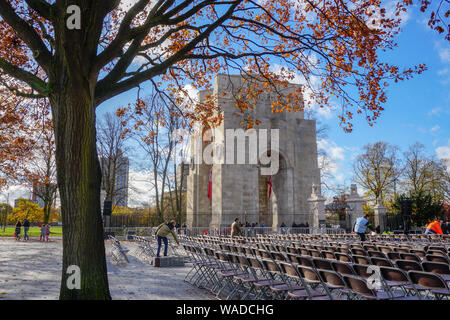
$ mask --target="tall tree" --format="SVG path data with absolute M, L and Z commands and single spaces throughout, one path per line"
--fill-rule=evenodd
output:
M 417 142 L 409 148 L 409 150 L 404 154 L 405 160 L 404 180 L 405 188 L 410 193 L 418 195 L 430 194 L 439 200 L 442 200 L 445 196 L 448 185 L 448 180 L 446 181 L 448 174 L 447 169 L 443 162 L 426 155 L 424 145 Z
M 403 69 L 384 62 L 378 52 L 395 48 L 394 36 L 398 33 L 400 20 L 397 15 L 390 19 L 380 2 L 375 0 L 353 1 L 300 1 L 294 5 L 289 1 L 217 0 L 200 1 L 176 0 L 137 0 L 125 11 L 121 5 L 129 1 L 109 0 L 0 0 L 1 31 L 0 64 L 2 82 L 13 94 L 33 98 L 48 97 L 52 108 L 56 145 L 57 177 L 61 200 L 63 229 L 63 260 L 60 299 L 109 299 L 100 205 L 100 168 L 96 146 L 95 110 L 102 102 L 136 87 L 147 80 L 176 103 L 177 98 L 173 93 L 183 89 L 188 81 L 196 87 L 210 88 L 211 74 L 243 72 L 247 74 L 246 79 L 263 79 L 264 86 L 247 86 L 236 99 L 236 106 L 244 112 L 255 105 L 251 103 L 262 93 L 275 90 L 275 83 L 286 85 L 294 76 L 289 68 L 305 77 L 305 86 L 311 88 L 312 96 L 320 106 L 329 105 L 330 94 L 341 97 L 345 109 L 341 120 L 346 130 L 351 130 L 350 120 L 353 112 L 365 112 L 369 123 L 378 117 L 386 100 L 386 88 L 390 82 L 407 79 L 425 69 L 424 65 Z M 215 123 L 217 105 L 211 102 L 196 107 L 182 115 L 202 121 Z M 301 110 L 304 106 L 300 91 L 284 99 L 280 97 L 272 104 L 273 112 Z M 81 271 L 81 290 L 71 290 L 65 285 L 70 275 L 66 272 L 69 265 L 78 265 Z M 413 1 L 400 1 L 395 10 L 397 14 Z M 316 89 L 311 83 L 311 75 L 317 76 L 322 84 Z M 278 74 L 271 69 L 273 62 L 284 66 Z
M 398 156 L 399 148 L 384 142 L 378 142 L 374 144 L 368 144 L 364 146 L 365 153 L 357 157 L 353 166 L 354 170 L 354 180 L 363 187 L 368 190 L 369 194 L 373 197 L 375 201 L 384 200 L 384 195 L 386 195 L 398 179 L 402 171 L 400 161 Z
M 181 196 L 179 186 L 177 185 L 176 164 L 174 160 L 175 153 L 180 136 L 176 132 L 183 127 L 181 116 L 174 114 L 180 111 L 168 105 L 167 99 L 158 95 L 153 94 L 138 103 L 135 108 L 125 108 L 119 111 L 123 119 L 122 123 L 125 127 L 123 133 L 128 134 L 132 131 L 132 136 L 142 149 L 145 155 L 145 159 L 142 163 L 146 171 L 150 172 L 151 178 L 150 178 L 152 190 L 148 191 L 154 195 L 155 202 L 156 214 L 160 222 L 164 221 L 166 211 L 170 206 L 173 212 L 177 212 L 175 207 L 181 206 Z
M 3 228 L 3 231 L 5 231 L 7 220 L 8 215 L 12 213 L 13 211 L 13 209 L 11 205 L 7 203 L 0 203 L 0 228 Z

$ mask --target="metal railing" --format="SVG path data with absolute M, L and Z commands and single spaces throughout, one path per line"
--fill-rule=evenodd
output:
M 333 228 L 295 227 L 241 227 L 242 236 L 249 237 L 255 237 L 258 235 L 281 234 L 344 234 L 346 229 L 340 228 Z M 105 229 L 105 233 L 112 234 L 116 237 L 122 240 L 126 239 L 128 233 L 130 232 L 134 235 L 146 237 L 150 237 L 155 235 L 156 227 L 110 227 Z M 226 237 L 231 235 L 231 227 L 213 228 L 215 227 L 199 227 L 185 228 L 181 227 L 176 230 L 177 234 L 181 235 L 192 236 L 208 235 L 215 236 L 224 236 Z
M 327 228 L 299 227 L 301 228 L 293 227 L 241 227 L 242 236 L 249 237 L 255 237 L 260 234 L 262 235 L 273 234 L 284 234 L 288 235 L 291 234 L 341 234 L 345 233 L 345 230 L 341 228 Z M 208 235 L 217 236 L 231 236 L 231 228 L 229 227 L 222 228 L 204 227 L 194 227 L 192 228 L 187 228 L 185 229 L 181 228 L 181 234 L 184 234 L 188 236 Z

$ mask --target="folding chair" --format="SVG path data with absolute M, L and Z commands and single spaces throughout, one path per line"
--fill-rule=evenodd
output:
M 366 251 L 364 249 L 360 248 L 353 248 L 352 247 L 351 252 L 353 256 L 357 255 L 362 256 L 366 256 L 368 255 Z
M 332 261 L 332 266 L 334 270 L 340 274 L 346 274 L 355 275 L 355 271 L 354 270 L 350 264 L 336 261 Z
M 380 271 L 383 281 L 387 287 L 389 287 L 391 291 L 398 288 L 403 291 L 406 295 L 410 295 L 415 293 L 414 289 L 411 282 L 407 275 L 403 270 L 391 267 L 380 266 Z
M 329 270 L 333 270 L 333 268 L 330 260 L 319 258 L 312 258 L 313 266 L 317 269 Z
M 387 258 L 386 254 L 382 253 L 384 252 L 379 251 L 375 251 L 369 250 L 368 253 L 369 257 L 373 257 L 386 259 Z
M 408 260 L 415 261 L 421 264 L 422 260 L 420 257 L 413 253 L 400 253 L 400 258 L 403 260 Z
M 264 266 L 263 262 L 255 258 L 247 257 L 248 260 L 255 275 L 262 280 L 252 283 L 255 287 L 255 299 L 258 299 L 262 297 L 265 299 L 271 298 L 270 291 L 270 286 L 279 285 L 283 283 L 274 279 L 271 274 L 267 272 Z
M 450 269 L 448 264 L 439 262 L 423 261 L 422 264 L 423 270 L 426 272 L 431 272 L 440 275 L 446 282 L 450 282 Z
M 397 247 L 395 247 L 394 250 L 395 252 L 402 253 L 409 253 L 409 249 Z
M 274 260 L 279 261 L 284 261 L 282 262 L 286 261 L 286 259 L 285 255 L 280 252 L 270 252 L 270 254 L 273 258 Z
M 430 245 L 427 252 L 430 251 L 439 251 L 445 254 L 446 252 L 447 254 L 447 251 L 445 247 L 441 246 Z
M 327 288 L 330 293 L 331 297 L 333 292 L 337 290 L 339 296 L 346 295 L 348 299 L 351 299 L 353 295 L 352 291 L 347 288 L 345 283 L 341 275 L 337 272 L 330 270 L 326 270 L 318 269 L 317 271 L 324 284 Z M 333 296 L 332 298 L 334 300 L 335 300 Z
M 299 257 L 297 254 L 292 254 L 288 253 L 287 256 L 287 261 L 292 263 L 295 264 L 300 264 Z
M 323 257 L 330 260 L 335 260 L 334 251 L 328 250 L 324 250 L 321 252 Z
M 400 254 L 401 253 L 395 252 L 389 252 L 388 251 L 387 256 L 391 261 L 395 261 L 401 259 Z
M 313 265 L 312 258 L 307 256 L 298 256 L 297 258 L 299 262 L 300 265 L 306 266 L 313 267 Z
M 305 248 L 300 248 L 298 249 L 300 254 L 300 255 L 305 256 L 311 256 L 310 250 L 309 250 Z
M 366 281 L 357 276 L 347 275 L 343 275 L 344 281 L 348 288 L 356 294 L 361 297 L 370 300 L 401 300 L 408 299 L 408 297 L 400 296 L 402 297 L 392 297 L 389 292 L 379 291 L 369 288 Z
M 240 292 L 244 295 L 240 299 L 244 300 L 254 292 L 256 288 L 254 283 L 260 281 L 265 280 L 264 278 L 259 276 L 254 270 L 248 258 L 240 254 L 238 257 L 240 263 L 242 274 L 235 276 L 235 278 L 239 284 L 235 287 L 235 291 L 229 296 L 234 297 L 236 292 Z
M 439 262 L 449 264 L 449 259 L 443 256 L 437 255 L 431 255 L 427 254 L 425 258 L 426 261 L 437 262 Z
M 271 251 L 267 251 L 263 249 L 260 249 L 259 251 L 258 249 L 259 255 L 262 259 L 273 259 L 273 257 L 271 253 L 269 252 Z
M 385 254 L 386 254 L 393 251 L 391 247 L 387 246 L 378 246 L 379 251 L 380 251 Z
M 428 249 L 427 254 L 431 255 L 447 257 L 447 252 L 440 250 L 432 250 Z
M 336 252 L 337 253 L 334 253 L 336 260 L 343 262 L 349 263 L 353 263 L 353 261 L 350 255 L 344 253 L 340 253 Z
M 422 259 L 422 260 L 425 259 L 426 253 L 424 250 L 414 249 L 410 249 L 410 253 L 412 253 L 416 255 Z
M 409 260 L 396 260 L 395 263 L 398 268 L 406 272 L 412 270 L 419 271 L 423 271 L 421 264 L 415 261 Z
M 421 292 L 430 292 L 437 299 L 447 299 L 450 295 L 450 290 L 446 282 L 438 275 L 434 273 L 417 271 L 412 270 L 407 273 L 412 282 L 414 287 L 417 291 L 418 296 L 421 297 Z
M 325 285 L 316 269 L 312 267 L 297 265 L 296 269 L 299 278 L 302 282 L 304 287 L 308 289 L 310 295 L 309 299 L 314 300 L 332 300 L 333 298 Z M 322 287 L 322 291 L 317 290 Z
M 314 249 L 310 250 L 310 253 L 312 257 L 322 258 L 322 255 L 319 250 L 315 250 Z
M 371 260 L 371 264 L 378 266 L 394 267 L 394 266 L 390 260 L 388 259 L 376 257 L 371 257 L 370 260 Z
M 371 264 L 370 258 L 366 256 L 354 255 L 352 257 L 355 263 L 359 264 L 363 264 L 367 265 Z
M 287 253 L 291 254 L 295 254 L 295 255 L 299 254 L 298 250 L 294 247 L 292 247 L 288 246 L 287 248 L 286 246 L 287 252 Z
M 378 248 L 374 245 L 364 245 L 363 247 L 366 252 L 371 251 L 378 251 Z
M 274 261 L 265 259 L 266 260 L 262 260 L 264 266 L 266 271 L 270 274 L 273 280 L 277 280 L 282 283 L 277 284 L 273 284 L 269 286 L 270 289 L 273 294 L 274 299 L 282 299 L 286 297 L 287 293 L 288 290 L 289 292 L 289 286 L 284 282 L 282 277 L 281 275 L 282 271 L 279 265 Z
M 235 291 L 236 285 L 233 277 L 238 276 L 243 274 L 240 269 L 235 267 L 232 261 L 232 254 L 219 251 L 216 251 L 216 255 L 218 259 L 218 263 L 222 266 L 218 274 L 218 275 L 222 284 L 217 293 L 216 292 L 216 297 L 219 298 L 221 294 L 224 290 L 229 289 L 230 294 Z

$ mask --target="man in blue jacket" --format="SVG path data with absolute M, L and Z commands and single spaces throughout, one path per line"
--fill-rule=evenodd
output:
M 365 233 L 368 226 L 370 229 L 369 223 L 369 219 L 368 221 L 369 215 L 367 214 L 362 217 L 358 218 L 357 219 L 355 223 L 354 230 L 360 237 L 362 242 L 366 240 L 365 235 Z

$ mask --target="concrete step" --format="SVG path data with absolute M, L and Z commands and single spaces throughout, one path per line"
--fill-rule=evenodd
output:
M 162 256 L 160 257 L 154 257 L 152 262 L 151 264 L 155 267 L 165 267 L 184 266 L 184 257 L 174 256 Z

